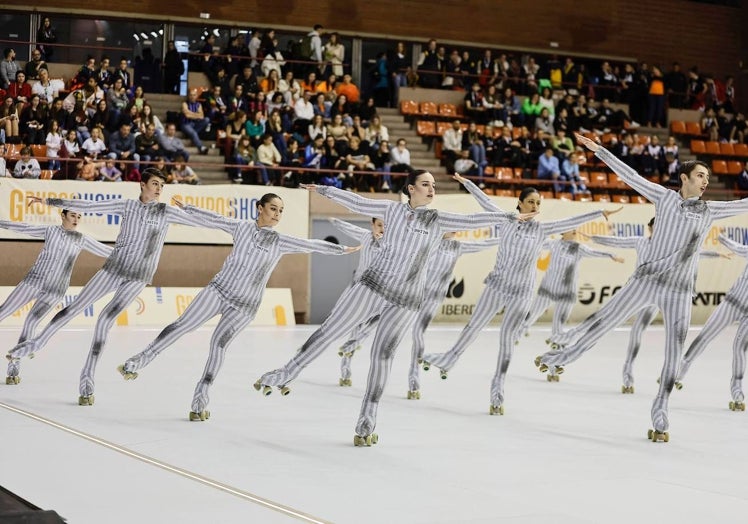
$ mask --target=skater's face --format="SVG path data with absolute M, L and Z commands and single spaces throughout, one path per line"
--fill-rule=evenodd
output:
M 283 201 L 277 197 L 270 200 L 270 201 L 263 205 L 258 205 L 258 212 L 257 225 L 260 227 L 273 227 L 277 225 L 281 219 L 284 208 Z
M 69 211 L 64 211 L 61 215 L 62 223 L 62 227 L 67 230 L 74 230 L 76 229 L 81 217 L 80 213 Z
M 524 200 L 519 201 L 518 209 L 520 213 L 534 213 L 539 211 L 540 206 L 541 202 L 541 198 L 539 194 L 534 192 L 526 196 Z
M 373 220 L 371 228 L 372 229 L 372 233 L 377 237 L 381 237 L 384 233 L 384 224 L 383 220 L 377 218 Z
M 417 177 L 414 184 L 408 184 L 408 190 L 410 197 L 410 205 L 414 208 L 421 206 L 429 205 L 433 200 L 436 191 L 434 178 L 431 173 L 423 173 Z
M 141 191 L 140 200 L 144 203 L 146 203 L 159 200 L 164 186 L 164 181 L 157 177 L 152 177 L 146 182 L 141 182 Z
M 689 174 L 681 173 L 680 177 L 682 182 L 681 195 L 684 198 L 701 197 L 709 184 L 709 170 L 704 166 L 700 165 L 696 165 Z

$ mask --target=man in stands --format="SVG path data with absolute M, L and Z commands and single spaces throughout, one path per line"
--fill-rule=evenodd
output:
M 189 93 L 186 101 L 182 102 L 180 130 L 187 135 L 198 149 L 201 154 L 208 154 L 208 148 L 204 145 L 200 139 L 199 134 L 206 130 L 209 123 L 208 119 L 204 114 L 202 105 L 197 99 L 198 95 L 196 90 L 192 89 Z

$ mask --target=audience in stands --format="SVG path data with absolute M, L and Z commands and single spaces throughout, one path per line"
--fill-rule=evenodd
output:
M 31 148 L 27 146 L 20 149 L 20 158 L 16 163 L 13 173 L 13 178 L 39 179 L 41 172 L 41 168 L 36 158 L 31 158 Z

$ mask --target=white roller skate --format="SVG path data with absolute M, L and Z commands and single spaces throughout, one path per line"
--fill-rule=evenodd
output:
M 634 394 L 634 387 L 633 383 L 634 383 L 633 375 L 628 371 L 623 371 L 623 384 L 621 388 L 621 394 Z
M 210 411 L 205 410 L 198 412 L 190 411 L 189 416 L 189 421 L 205 421 L 209 419 L 210 417 Z
M 372 433 L 372 434 L 365 436 L 354 435 L 354 439 L 353 440 L 354 446 L 359 447 L 369 447 L 378 443 L 378 436 L 376 433 Z
M 731 382 L 731 393 L 732 399 L 729 404 L 729 409 L 732 411 L 745 411 L 744 395 L 742 391 L 742 380 L 734 379 Z
M 409 390 L 407 393 L 407 399 L 419 399 L 421 398 L 420 391 L 417 389 L 413 390 Z
M 504 415 L 504 406 L 502 405 L 496 405 L 492 404 L 489 408 L 489 415 Z
M 339 386 L 344 387 L 348 387 L 352 386 L 352 379 L 350 378 L 342 378 L 342 376 L 339 380 Z
M 81 406 L 93 406 L 94 404 L 94 395 L 92 394 L 93 395 L 79 396 L 78 403 Z
M 17 385 L 19 384 L 21 380 L 20 376 L 16 375 L 14 376 L 7 376 L 6 379 L 6 385 Z
M 126 371 L 125 366 L 125 364 L 124 364 L 117 367 L 118 372 L 122 375 L 125 380 L 133 380 L 137 378 L 138 377 L 138 373 L 136 372 L 132 372 Z

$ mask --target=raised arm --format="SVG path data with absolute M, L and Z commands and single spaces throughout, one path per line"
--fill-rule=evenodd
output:
M 365 229 L 345 221 L 332 217 L 328 219 L 331 224 L 342 233 L 359 242 L 367 236 L 373 233 L 369 230 Z
M 604 210 L 598 210 L 559 220 L 541 223 L 541 227 L 546 235 L 561 233 L 575 229 L 585 223 L 593 220 L 602 216 L 606 216 Z
M 469 214 L 461 214 L 439 211 L 438 216 L 440 226 L 447 231 L 463 231 L 492 226 L 501 223 L 520 220 L 522 216 L 513 213 L 509 213 L 502 211 L 481 213 Z
M 313 239 L 304 239 L 287 235 L 279 234 L 280 242 L 280 248 L 283 253 L 318 253 L 334 255 L 340 255 L 352 251 L 345 246 L 331 243 L 323 240 Z
M 123 199 L 115 199 L 99 201 L 93 201 L 81 199 L 67 199 L 53 198 L 41 199 L 34 197 L 28 197 L 29 204 L 37 202 L 64 209 L 81 212 L 103 212 L 120 215 L 124 212 L 126 201 Z
M 655 203 L 670 190 L 660 185 L 649 181 L 642 177 L 634 170 L 619 159 L 612 153 L 593 141 L 579 134 L 575 134 L 578 143 L 583 145 L 589 149 L 629 185 L 638 192 L 654 203 Z
M 348 191 L 341 190 L 331 186 L 301 185 L 299 186 L 310 191 L 314 191 L 334 201 L 352 211 L 367 216 L 379 218 L 383 218 L 386 211 L 395 202 L 387 200 L 375 200 L 362 197 L 355 193 Z
M 108 258 L 113 250 L 113 248 L 97 241 L 89 237 L 84 235 L 83 239 L 83 249 L 93 254 L 104 258 Z
M 472 241 L 460 242 L 461 254 L 468 254 L 478 252 L 496 246 L 500 243 L 500 237 L 493 237 L 487 240 L 479 241 Z
M 623 237 L 611 236 L 594 235 L 589 237 L 592 242 L 611 247 L 636 249 L 642 237 L 636 236 Z
M 748 258 L 748 246 L 734 241 L 730 239 L 723 234 L 719 234 L 718 240 L 726 247 L 736 254 L 744 257 Z
M 0 220 L 0 228 L 7 229 L 16 232 L 39 238 L 44 238 L 47 230 L 49 226 L 41 226 L 33 225 L 21 222 L 15 222 L 4 220 Z
M 207 227 L 221 230 L 233 235 L 239 222 L 238 220 L 229 218 L 211 211 L 190 205 L 183 206 L 175 201 L 176 207 L 167 207 L 168 217 L 170 222 L 199 227 Z
M 605 251 L 593 249 L 581 244 L 580 244 L 579 248 L 583 256 L 591 257 L 608 258 L 612 260 L 616 261 L 623 260 L 616 255 L 612 253 Z
M 471 181 L 457 174 L 453 178 L 462 184 L 465 188 L 476 200 L 483 209 L 488 212 L 503 212 L 482 190 Z
M 707 204 L 715 219 L 720 219 L 729 217 L 748 212 L 748 198 L 743 198 L 745 199 L 730 201 L 708 201 Z

